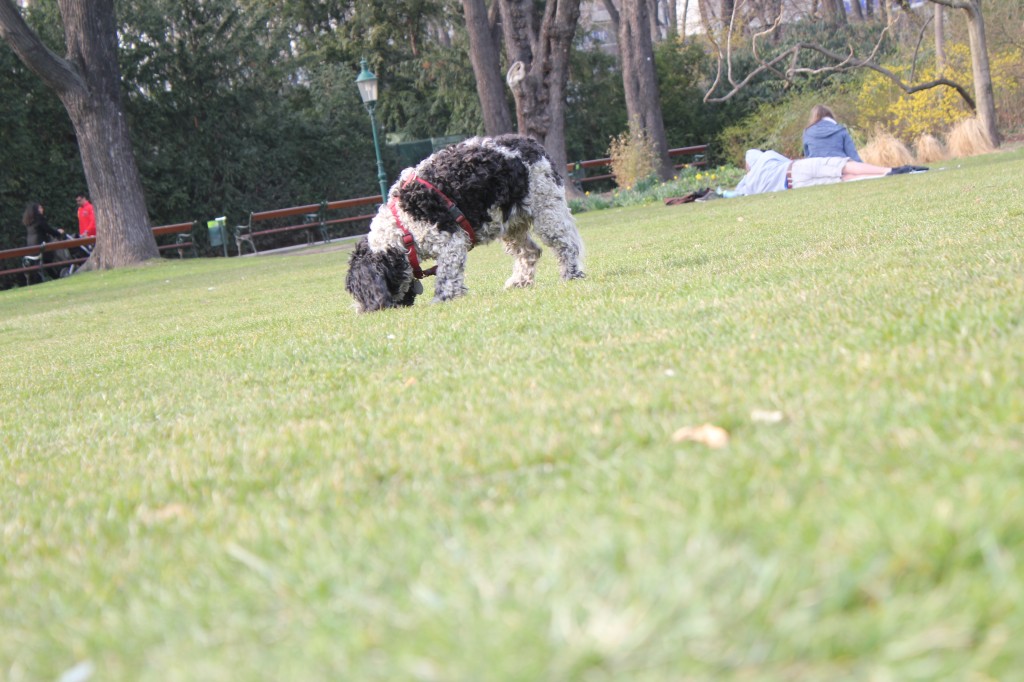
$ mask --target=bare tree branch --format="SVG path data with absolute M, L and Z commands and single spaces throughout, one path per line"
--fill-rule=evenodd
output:
M 612 0 L 602 0 L 602 3 L 609 16 L 615 31 L 618 32 L 619 22 L 619 13 Z
M 930 17 L 921 23 L 920 29 L 917 41 L 915 45 L 913 55 L 911 61 L 911 69 L 910 80 L 915 80 L 916 69 L 921 46 L 923 42 L 925 34 L 931 22 L 932 18 Z
M 883 28 L 870 54 L 865 58 L 858 58 L 850 46 L 847 54 L 840 54 L 814 43 L 797 43 L 770 59 L 761 55 L 758 49 L 758 41 L 776 30 L 783 18 L 780 12 L 772 26 L 752 35 L 752 52 L 759 65 L 738 82 L 733 77 L 731 40 L 735 24 L 735 7 L 727 30 L 725 50 L 713 36 L 710 40 L 718 50 L 718 66 L 716 76 L 702 100 L 706 103 L 720 103 L 728 101 L 760 75 L 768 73 L 788 82 L 797 74 L 808 75 L 842 72 L 863 68 L 872 70 L 886 77 L 904 92 L 909 94 L 937 87 L 950 87 L 957 92 L 972 111 L 977 109 L 975 100 L 963 85 L 943 77 L 922 83 L 907 83 L 900 76 L 877 63 L 876 58 L 885 36 L 893 26 L 891 22 Z M 832 60 L 833 64 L 817 68 L 799 67 L 799 55 L 806 50 L 818 53 Z M 722 96 L 713 96 L 722 82 L 723 61 L 725 63 L 726 79 L 731 88 Z M 952 7 L 959 7 L 963 4 L 956 0 L 930 0 Z M 787 60 L 790 64 L 784 69 L 778 68 Z
M 973 3 L 965 0 L 928 0 L 932 3 L 955 9 L 962 9 L 970 11 L 970 10 L 975 9 Z

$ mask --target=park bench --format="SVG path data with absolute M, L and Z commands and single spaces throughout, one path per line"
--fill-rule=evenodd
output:
M 260 252 L 256 242 L 257 237 L 268 237 L 301 230 L 305 232 L 306 244 L 312 244 L 317 236 L 321 242 L 331 242 L 330 229 L 335 226 L 363 221 L 369 221 L 376 213 L 359 214 L 328 218 L 329 212 L 346 211 L 359 207 L 380 204 L 382 198 L 378 195 L 335 201 L 326 201 L 319 203 L 250 213 L 248 223 L 235 226 L 235 240 L 238 254 L 242 256 L 247 247 L 253 254 Z
M 605 158 L 582 161 L 567 164 L 567 170 L 569 177 L 579 184 L 604 180 L 614 179 L 613 173 L 603 173 L 595 175 L 586 175 L 589 169 L 610 167 L 612 158 Z M 669 157 L 675 161 L 681 158 L 691 158 L 692 160 L 685 162 L 678 162 L 673 165 L 677 169 L 693 166 L 701 167 L 707 164 L 706 157 L 708 144 L 675 148 L 668 150 Z
M 185 251 L 191 251 L 192 255 L 196 253 L 194 241 L 194 230 L 198 228 L 198 222 L 186 222 L 152 228 L 152 232 L 158 243 L 158 250 L 162 252 L 176 250 L 179 258 L 184 258 Z M 160 238 L 173 236 L 174 240 L 160 245 Z
M 21 247 L 0 251 L 0 263 L 7 261 L 16 261 L 18 265 L 0 270 L 0 276 L 37 273 L 44 282 L 50 279 L 49 271 L 59 272 L 67 267 L 80 265 L 88 259 L 83 256 L 43 262 L 44 253 L 51 253 L 65 250 L 69 251 L 81 247 L 92 247 L 95 243 L 95 237 L 81 237 L 49 242 L 39 245 Z M 192 235 L 194 223 L 180 223 L 171 225 L 159 226 L 151 229 L 158 242 L 158 249 L 162 252 L 170 250 L 177 250 L 179 258 L 184 257 L 185 250 L 194 250 Z M 174 241 L 163 244 L 159 243 L 163 237 L 174 237 Z

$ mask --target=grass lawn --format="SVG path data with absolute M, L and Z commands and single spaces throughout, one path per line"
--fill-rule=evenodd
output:
M 0 294 L 0 680 L 234 681 L 239 680 L 1013 680 L 1024 664 L 1024 151 L 948 163 L 943 171 L 700 204 L 619 208 L 580 215 L 589 279 L 563 285 L 548 251 L 533 290 L 505 292 L 511 260 L 494 244 L 470 255 L 466 299 L 357 317 L 342 286 L 347 253 L 177 261 L 74 278 Z M 723 427 L 732 437 L 722 449 L 672 439 L 678 428 L 706 423 Z

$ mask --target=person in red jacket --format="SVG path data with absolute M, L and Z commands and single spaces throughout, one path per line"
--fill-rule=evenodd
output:
M 79 237 L 93 237 L 96 235 L 95 216 L 93 206 L 84 194 L 79 194 L 76 198 L 76 202 L 78 206 L 78 211 Z

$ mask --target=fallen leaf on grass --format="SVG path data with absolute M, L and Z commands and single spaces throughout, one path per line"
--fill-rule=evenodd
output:
M 784 416 L 781 411 L 764 410 L 760 409 L 754 409 L 751 413 L 751 420 L 758 423 L 773 424 L 779 423 L 783 420 Z
M 686 441 L 690 441 L 700 443 L 712 449 L 717 449 L 725 447 L 729 441 L 729 434 L 725 429 L 711 424 L 707 423 L 699 426 L 689 426 L 678 429 L 672 436 L 672 440 L 677 443 Z
M 172 503 L 157 509 L 150 509 L 144 506 L 139 508 L 138 515 L 141 521 L 148 525 L 168 521 L 172 519 L 183 517 L 187 515 L 188 510 L 184 505 L 177 503 Z

